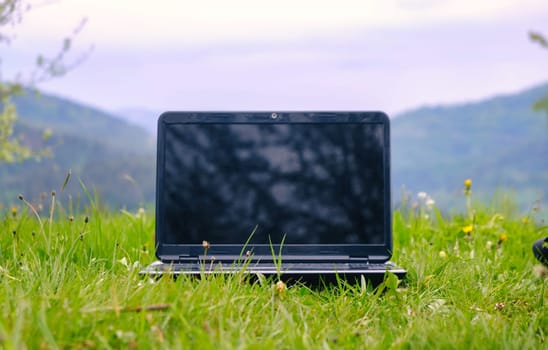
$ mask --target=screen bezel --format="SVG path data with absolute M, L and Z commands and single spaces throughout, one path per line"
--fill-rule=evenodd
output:
M 181 257 L 197 257 L 204 254 L 204 247 L 200 244 L 165 244 L 161 232 L 165 232 L 163 195 L 163 185 L 165 157 L 165 136 L 166 128 L 173 124 L 320 124 L 354 124 L 359 123 L 382 124 L 384 132 L 383 162 L 384 184 L 384 244 L 283 244 L 282 249 L 284 256 L 329 255 L 356 258 L 368 257 L 372 261 L 384 261 L 389 260 L 392 254 L 392 241 L 390 169 L 390 129 L 388 116 L 382 112 L 276 112 L 165 112 L 158 118 L 157 151 L 156 193 L 156 228 L 155 232 L 156 246 L 156 256 L 163 261 L 174 261 Z M 240 255 L 243 251 L 251 250 L 255 256 L 271 256 L 272 248 L 278 253 L 280 248 L 280 242 L 272 242 L 272 246 L 268 244 L 250 244 L 244 248 L 243 244 L 212 244 L 207 251 L 207 256 L 224 255 Z

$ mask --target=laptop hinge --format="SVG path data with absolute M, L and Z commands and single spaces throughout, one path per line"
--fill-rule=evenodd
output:
M 340 262 L 363 263 L 368 263 L 372 261 L 369 257 L 351 257 L 343 255 L 294 255 L 282 256 L 282 262 L 290 262 L 294 261 L 305 262 Z M 178 256 L 164 256 L 161 261 L 168 262 L 192 262 L 205 261 L 209 262 L 213 261 L 224 262 L 245 261 L 247 258 L 237 255 L 205 255 L 195 256 L 182 255 Z M 260 261 L 267 262 L 275 260 L 271 255 L 253 255 L 250 259 L 255 262 Z
M 348 262 L 353 259 L 346 255 L 283 255 L 281 261 L 286 262 Z M 245 261 L 247 257 L 236 255 L 200 255 L 197 259 L 201 261 L 211 261 L 211 260 L 223 262 Z M 252 261 L 256 261 L 271 262 L 278 258 L 278 257 L 273 258 L 272 255 L 253 255 L 247 258 Z
M 192 261 L 197 261 L 198 259 L 198 257 L 194 256 L 183 255 L 179 256 L 179 261 L 183 261 L 187 262 Z
M 197 257 L 191 257 L 187 255 L 179 255 L 181 256 L 173 255 L 165 255 L 161 256 L 161 261 L 165 263 L 171 263 L 186 262 L 190 262 L 197 261 Z
M 370 261 L 369 257 L 352 257 L 349 259 L 351 263 L 369 263 L 371 260 Z

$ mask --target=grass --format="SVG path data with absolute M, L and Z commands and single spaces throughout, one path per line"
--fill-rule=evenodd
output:
M 464 213 L 448 218 L 418 201 L 418 207 L 410 204 L 394 212 L 395 261 L 409 270 L 407 284 L 399 285 L 390 275 L 378 290 L 362 283 L 351 285 L 341 281 L 339 285 L 316 289 L 297 284 L 286 289 L 274 280 L 261 280 L 252 284 L 240 276 L 208 276 L 202 279 L 187 278 L 151 280 L 138 275 L 138 270 L 154 260 L 154 217 L 147 211 L 113 213 L 91 206 L 86 213 L 73 215 L 57 201 L 52 221 L 49 210 L 56 200 L 45 200 L 40 222 L 24 202 L 15 210 L 4 212 L 0 225 L 0 348 L 12 349 L 31 348 L 201 348 L 208 349 L 259 348 L 274 349 L 345 348 L 528 349 L 547 348 L 548 319 L 547 280 L 534 274 L 536 262 L 531 252 L 531 242 L 548 233 L 546 223 L 533 212 L 522 217 L 509 205 L 482 207 L 479 203 L 470 204 Z

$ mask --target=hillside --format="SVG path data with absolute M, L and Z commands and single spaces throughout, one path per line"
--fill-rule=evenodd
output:
M 498 189 L 512 190 L 523 206 L 530 204 L 537 199 L 547 200 L 548 178 L 548 116 L 542 113 L 534 112 L 531 107 L 536 100 L 548 92 L 548 83 L 514 95 L 500 96 L 479 102 L 459 105 L 421 108 L 401 115 L 394 119 L 392 125 L 392 154 L 394 197 L 397 202 L 401 185 L 414 192 L 424 191 L 438 195 L 442 203 L 449 203 L 461 195 L 462 181 L 466 178 L 473 178 L 475 194 L 489 198 Z
M 126 153 L 139 154 L 153 150 L 154 144 L 153 138 L 147 130 L 109 113 L 64 98 L 46 94 L 32 92 L 27 90 L 24 95 L 15 97 L 12 101 L 16 104 L 19 117 L 19 125 L 42 129 L 49 128 L 59 135 L 76 135 L 82 139 L 93 142 L 97 142 Z
M 3 164 L 0 168 L 0 203 L 7 204 L 17 202 L 17 196 L 20 192 L 28 199 L 38 201 L 42 192 L 48 193 L 52 190 L 57 190 L 59 196 L 72 197 L 75 205 L 88 203 L 79 180 L 88 188 L 97 192 L 105 203 L 113 207 L 129 206 L 134 207 L 141 203 L 150 202 L 154 196 L 154 177 L 155 155 L 153 138 L 143 129 L 102 111 L 61 98 L 49 95 L 29 92 L 14 99 L 19 115 L 19 119 L 15 129 L 15 134 L 23 138 L 24 142 L 34 148 L 50 147 L 53 156 L 43 158 L 39 161 L 29 160 L 19 164 Z M 70 168 L 73 175 L 68 187 L 62 193 L 58 191 Z M 42 138 L 44 128 L 53 130 L 53 136 L 45 142 Z
M 491 198 L 498 188 L 514 194 L 523 209 L 530 208 L 534 201 L 540 199 L 545 205 L 548 201 L 548 116 L 530 109 L 534 101 L 548 92 L 548 83 L 517 94 L 497 97 L 478 102 L 458 105 L 420 108 L 392 118 L 392 178 L 394 203 L 400 202 L 402 185 L 410 193 L 425 191 L 432 195 L 441 208 L 462 205 L 462 181 L 467 178 L 473 179 L 473 192 L 477 198 Z M 37 146 L 46 145 L 53 149 L 53 157 L 43 159 L 39 162 L 27 161 L 21 164 L 3 164 L 0 168 L 0 205 L 15 202 L 19 192 L 30 198 L 39 198 L 40 193 L 60 188 L 68 169 L 72 169 L 73 179 L 62 195 L 85 201 L 78 179 L 82 180 L 87 187 L 95 189 L 103 200 L 113 207 L 134 207 L 142 203 L 151 203 L 154 199 L 154 184 L 155 152 L 153 136 L 142 128 L 105 112 L 61 98 L 44 94 L 29 93 L 14 100 L 21 115 L 16 130 L 30 144 Z M 54 136 L 44 144 L 41 133 L 45 127 L 52 129 Z

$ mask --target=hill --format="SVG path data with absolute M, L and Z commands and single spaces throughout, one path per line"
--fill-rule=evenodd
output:
M 149 202 L 154 196 L 154 173 L 155 155 L 154 140 L 146 130 L 92 107 L 87 106 L 62 98 L 45 94 L 38 95 L 27 90 L 26 93 L 13 99 L 19 114 L 19 118 L 14 133 L 21 136 L 26 144 L 36 148 L 49 147 L 52 151 L 52 156 L 43 158 L 38 161 L 29 160 L 19 164 L 3 164 L 0 168 L 0 203 L 12 203 L 17 200 L 17 196 L 20 192 L 27 198 L 38 201 L 41 193 L 55 190 L 61 195 L 73 198 L 75 204 L 87 202 L 78 179 L 87 187 L 98 192 L 102 200 L 114 207 L 127 206 L 134 207 L 140 203 Z M 72 173 L 72 180 L 62 194 L 59 189 L 69 169 Z M 47 141 L 41 139 L 45 128 L 51 129 L 54 135 Z
M 516 94 L 500 96 L 477 102 L 448 106 L 424 107 L 404 113 L 392 119 L 392 178 L 394 203 L 400 202 L 402 185 L 411 193 L 425 191 L 432 195 L 440 207 L 445 208 L 462 205 L 462 183 L 465 178 L 473 179 L 473 191 L 476 198 L 491 198 L 497 189 L 513 193 L 523 209 L 530 208 L 537 199 L 547 204 L 548 162 L 548 118 L 545 114 L 534 112 L 531 107 L 536 100 L 548 92 L 548 83 Z M 155 150 L 153 136 L 146 130 L 112 114 L 62 98 L 44 94 L 29 93 L 15 99 L 20 116 L 15 132 L 23 135 L 26 142 L 36 147 L 50 146 L 54 155 L 39 162 L 27 161 L 21 164 L 3 164 L 0 168 L 0 203 L 17 202 L 17 193 L 22 193 L 28 198 L 39 198 L 41 192 L 59 189 L 68 169 L 72 169 L 72 182 L 63 195 L 84 201 L 78 178 L 89 188 L 95 188 L 102 199 L 112 207 L 133 206 L 154 201 L 154 187 Z M 46 142 L 41 139 L 44 128 L 53 129 L 53 137 Z
M 150 152 L 154 147 L 154 140 L 148 131 L 117 116 L 86 105 L 75 102 L 65 98 L 46 94 L 40 94 L 27 90 L 24 95 L 17 96 L 13 99 L 20 117 L 17 124 L 29 127 L 45 129 L 50 127 L 56 134 L 65 135 L 76 135 L 78 138 L 92 142 L 99 142 L 109 147 L 125 153 L 139 154 L 145 152 Z
M 527 206 L 540 199 L 546 202 L 548 178 L 548 119 L 546 115 L 532 110 L 532 103 L 548 92 L 548 83 L 516 94 L 495 97 L 483 101 L 458 105 L 420 108 L 403 114 L 394 119 L 392 123 L 392 156 L 394 197 L 397 201 L 401 185 L 413 191 L 426 191 L 439 197 L 441 203 L 447 204 L 452 202 L 462 194 L 462 181 L 467 178 L 473 179 L 474 192 L 481 197 L 491 197 L 498 188 L 513 191 L 521 205 Z

